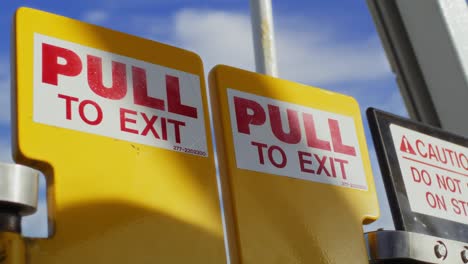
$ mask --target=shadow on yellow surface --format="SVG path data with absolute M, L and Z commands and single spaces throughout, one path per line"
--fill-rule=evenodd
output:
M 120 201 L 113 200 L 96 203 L 88 203 L 78 204 L 57 212 L 57 219 L 61 219 L 57 224 L 56 235 L 51 239 L 29 239 L 29 259 L 34 263 L 219 263 L 225 258 L 222 237 L 214 235 L 203 229 L 158 212 Z M 173 234 L 185 234 L 184 236 Z

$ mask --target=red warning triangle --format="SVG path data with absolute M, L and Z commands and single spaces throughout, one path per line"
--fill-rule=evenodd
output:
M 406 152 L 411 154 L 416 155 L 415 151 L 414 150 L 405 136 L 403 136 L 402 139 L 401 143 L 400 148 L 401 151 Z

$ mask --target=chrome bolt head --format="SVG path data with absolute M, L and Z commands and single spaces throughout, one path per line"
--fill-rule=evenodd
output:
M 461 253 L 461 256 L 463 263 L 468 263 L 468 249 L 465 248 Z
M 446 247 L 442 242 L 438 241 L 434 248 L 434 250 L 435 254 L 438 259 L 445 259 L 447 257 L 448 251 Z

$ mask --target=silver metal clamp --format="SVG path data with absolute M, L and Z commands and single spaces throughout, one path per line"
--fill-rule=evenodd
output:
M 30 168 L 21 165 L 0 163 L 0 232 L 6 231 L 9 232 L 21 233 L 21 219 L 23 216 L 30 215 L 36 212 L 38 203 L 39 172 Z
M 369 256 L 370 263 L 408 263 L 407 260 L 411 263 L 437 263 L 464 264 L 468 263 L 468 243 L 421 234 L 403 231 L 376 231 L 365 234 Z

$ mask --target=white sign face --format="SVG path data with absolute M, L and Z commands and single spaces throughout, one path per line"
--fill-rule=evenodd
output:
M 152 146 L 202 156 L 208 156 L 206 141 L 204 115 L 199 76 L 107 52 L 35 33 L 34 41 L 34 121 L 40 123 Z
M 464 147 L 408 129 L 392 124 L 391 123 L 390 128 L 409 202 L 412 211 L 415 212 L 461 223 L 468 224 L 468 149 Z
M 228 88 L 228 97 L 236 160 L 238 168 L 312 181 L 362 190 L 368 189 L 356 132 L 354 121 L 351 117 L 336 114 L 234 90 Z

